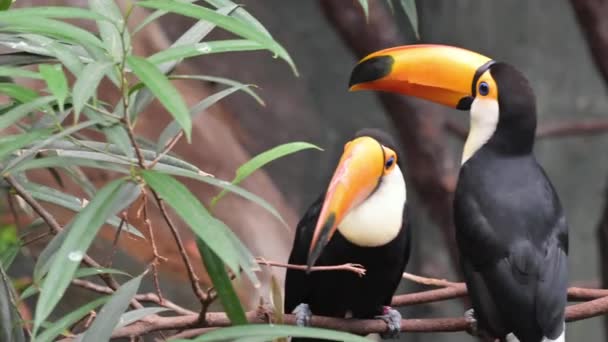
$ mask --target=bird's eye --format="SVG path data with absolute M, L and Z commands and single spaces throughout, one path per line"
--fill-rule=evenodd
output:
M 479 85 L 478 89 L 478 93 L 483 96 L 487 96 L 490 90 L 490 89 L 489 85 L 485 82 L 481 82 Z
M 392 156 L 387 159 L 385 163 L 385 167 L 386 169 L 390 169 L 393 165 L 395 160 L 394 156 Z

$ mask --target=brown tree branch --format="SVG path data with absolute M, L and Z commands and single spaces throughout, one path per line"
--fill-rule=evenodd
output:
M 366 270 L 362 265 L 358 264 L 348 263 L 340 265 L 322 266 L 313 266 L 309 269 L 307 265 L 302 265 L 288 264 L 271 261 L 259 257 L 255 259 L 258 264 L 269 266 L 285 268 L 311 272 L 318 271 L 347 271 L 356 273 L 360 277 L 365 276 Z
M 604 0 L 570 0 L 580 26 L 586 39 L 593 59 L 598 70 L 603 77 L 604 83 L 608 85 L 608 30 L 606 29 L 608 14 L 608 1 Z M 597 232 L 600 255 L 600 265 L 602 277 L 602 284 L 604 287 L 608 286 L 608 191 L 607 189 L 604 198 L 604 207 L 598 223 Z M 604 329 L 608 335 L 608 320 L 604 320 Z
M 172 317 L 163 317 L 156 315 L 151 315 L 133 324 L 114 331 L 112 338 L 141 336 L 154 331 L 196 328 L 200 326 L 197 314 Z M 362 335 L 385 332 L 387 328 L 385 321 L 373 319 L 347 319 L 319 316 L 313 316 L 311 320 L 311 326 L 349 332 Z M 401 321 L 401 332 L 443 332 L 466 331 L 470 326 L 464 318 L 431 318 L 429 319 L 405 319 Z M 569 322 L 581 320 L 601 315 L 608 313 L 608 297 L 603 297 L 595 300 L 569 306 L 566 310 L 566 321 Z M 230 326 L 230 321 L 225 313 L 215 313 L 206 314 L 205 328 Z M 260 310 L 247 312 L 246 316 L 249 322 L 261 324 L 267 323 L 268 313 Z M 285 324 L 295 324 L 295 315 L 288 314 L 284 316 Z

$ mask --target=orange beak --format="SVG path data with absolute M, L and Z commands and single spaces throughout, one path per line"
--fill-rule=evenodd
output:
M 307 263 L 309 268 L 314 264 L 348 212 L 363 202 L 376 188 L 383 174 L 384 168 L 384 153 L 382 145 L 372 137 L 360 137 L 348 142 L 337 168 L 330 182 L 311 242 Z
M 475 87 L 476 79 L 495 62 L 487 57 L 471 51 L 451 46 L 426 44 L 427 45 L 413 45 L 396 47 L 383 50 L 370 54 L 359 62 L 352 72 L 349 87 L 351 91 L 368 89 L 400 93 L 417 97 L 455 108 L 464 110 L 469 109 L 475 94 Z

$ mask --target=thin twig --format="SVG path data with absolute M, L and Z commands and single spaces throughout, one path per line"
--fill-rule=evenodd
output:
M 156 292 L 158 296 L 162 301 L 163 298 L 159 280 L 158 271 L 158 265 L 161 261 L 165 261 L 168 259 L 159 255 L 155 239 L 154 232 L 152 228 L 152 224 L 149 218 L 147 207 L 147 195 L 144 190 L 143 204 L 142 206 L 144 223 L 147 228 L 150 237 L 153 256 L 152 267 L 154 284 Z
M 113 259 L 117 251 L 118 241 L 120 237 L 123 227 L 127 220 L 127 216 L 124 212 L 121 216 L 121 220 L 115 234 L 112 245 L 112 249 L 109 254 L 105 264 L 106 264 L 109 269 L 112 265 Z
M 172 221 L 166 209 L 164 202 L 156 192 L 152 188 L 151 191 L 155 199 L 163 217 L 169 227 L 171 232 L 178 247 L 178 250 L 186 267 L 193 291 L 201 303 L 204 308 L 208 297 L 207 296 L 200 286 L 199 279 L 195 272 L 177 228 Z
M 186 309 L 170 301 L 165 298 L 159 298 L 157 294 L 153 293 L 136 294 L 135 297 L 138 301 L 152 303 L 165 307 L 172 310 L 181 315 L 192 315 L 196 314 L 196 312 Z M 102 294 L 112 294 L 114 291 L 110 288 L 106 286 L 96 284 L 86 280 L 80 279 L 73 279 L 72 284 L 87 290 Z
M 363 265 L 359 264 L 352 263 L 348 263 L 340 265 L 322 266 L 313 266 L 309 268 L 307 265 L 302 265 L 288 264 L 265 260 L 265 259 L 261 257 L 257 257 L 255 261 L 259 264 L 268 266 L 285 268 L 312 272 L 317 271 L 347 271 L 356 273 L 360 277 L 365 276 L 366 270 Z
M 162 152 L 148 165 L 148 169 L 153 169 L 156 164 L 168 153 L 169 153 L 183 135 L 183 130 L 180 130 L 179 133 L 174 136 L 167 144 Z
M 442 287 L 453 287 L 462 285 L 462 283 L 458 283 L 449 281 L 444 279 L 439 279 L 424 277 L 404 272 L 401 278 L 407 279 L 416 283 L 424 285 Z

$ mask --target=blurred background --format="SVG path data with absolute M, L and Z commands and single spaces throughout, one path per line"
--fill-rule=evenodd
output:
M 201 168 L 223 179 L 232 179 L 235 169 L 250 157 L 282 143 L 294 141 L 308 141 L 322 147 L 324 151 L 305 151 L 274 162 L 248 179 L 244 186 L 274 204 L 289 223 L 288 230 L 257 206 L 231 195 L 214 212 L 231 227 L 257 255 L 276 261 L 286 262 L 296 223 L 313 200 L 324 190 L 346 141 L 360 128 L 377 127 L 391 132 L 400 142 L 403 150 L 414 231 L 413 257 L 406 271 L 424 276 L 460 280 L 454 249 L 450 207 L 468 118 L 466 113 L 399 96 L 367 92 L 349 93 L 347 87 L 350 71 L 359 58 L 369 52 L 395 45 L 420 42 L 456 45 L 511 63 L 527 75 L 536 94 L 539 119 L 536 155 L 558 191 L 570 224 L 570 277 L 572 285 L 602 287 L 602 266 L 608 265 L 608 258 L 602 258 L 602 216 L 607 226 L 606 191 L 608 176 L 608 125 L 608 99 L 603 71 L 608 71 L 608 43 L 608 1 L 547 0 L 525 1 L 426 0 L 417 2 L 420 40 L 416 38 L 407 17 L 396 7 L 393 13 L 381 0 L 371 0 L 369 23 L 355 0 L 241 0 L 242 4 L 284 45 L 293 58 L 300 74 L 297 78 L 284 62 L 269 57 L 267 51 L 213 55 L 188 60 L 183 67 L 204 74 L 227 77 L 259 86 L 258 92 L 267 104 L 263 107 L 246 95 L 236 94 L 216 105 L 194 123 L 194 144 L 180 143 L 176 152 Z M 183 304 L 193 303 L 189 286 L 178 257 L 172 245 L 162 246 L 165 227 L 159 224 L 161 254 L 171 260 L 161 266 L 161 281 L 165 296 Z M 193 24 L 189 20 L 168 15 L 142 33 L 136 45 L 143 55 L 167 46 Z M 404 318 L 460 316 L 467 307 L 462 299 L 403 309 Z M 567 329 L 569 341 L 606 341 L 603 317 L 569 324 Z M 137 269 L 151 258 L 148 245 L 123 238 L 117 262 Z M 444 334 L 402 334 L 403 341 L 469 341 L 474 339 L 464 333 Z M 180 88 L 189 102 L 216 91 L 216 85 L 210 83 Z M 31 273 L 33 258 L 22 255 L 10 272 L 15 276 Z M 161 126 L 158 116 L 149 114 L 139 128 L 143 134 L 156 134 Z M 244 284 L 239 294 L 253 306 L 265 290 L 256 291 Z M 207 203 L 216 190 L 192 182 L 192 191 Z M 84 5 L 85 1 L 25 1 L 18 1 L 19 6 L 58 4 Z M 112 233 L 104 233 L 94 248 L 103 252 L 111 243 Z M 420 286 L 404 281 L 399 292 L 422 290 Z M 222 38 L 225 34 L 216 30 L 210 39 Z M 99 174 L 97 179 L 102 185 L 105 175 Z M 282 279 L 281 270 L 275 269 L 276 274 Z M 192 253 L 197 250 L 191 241 Z

